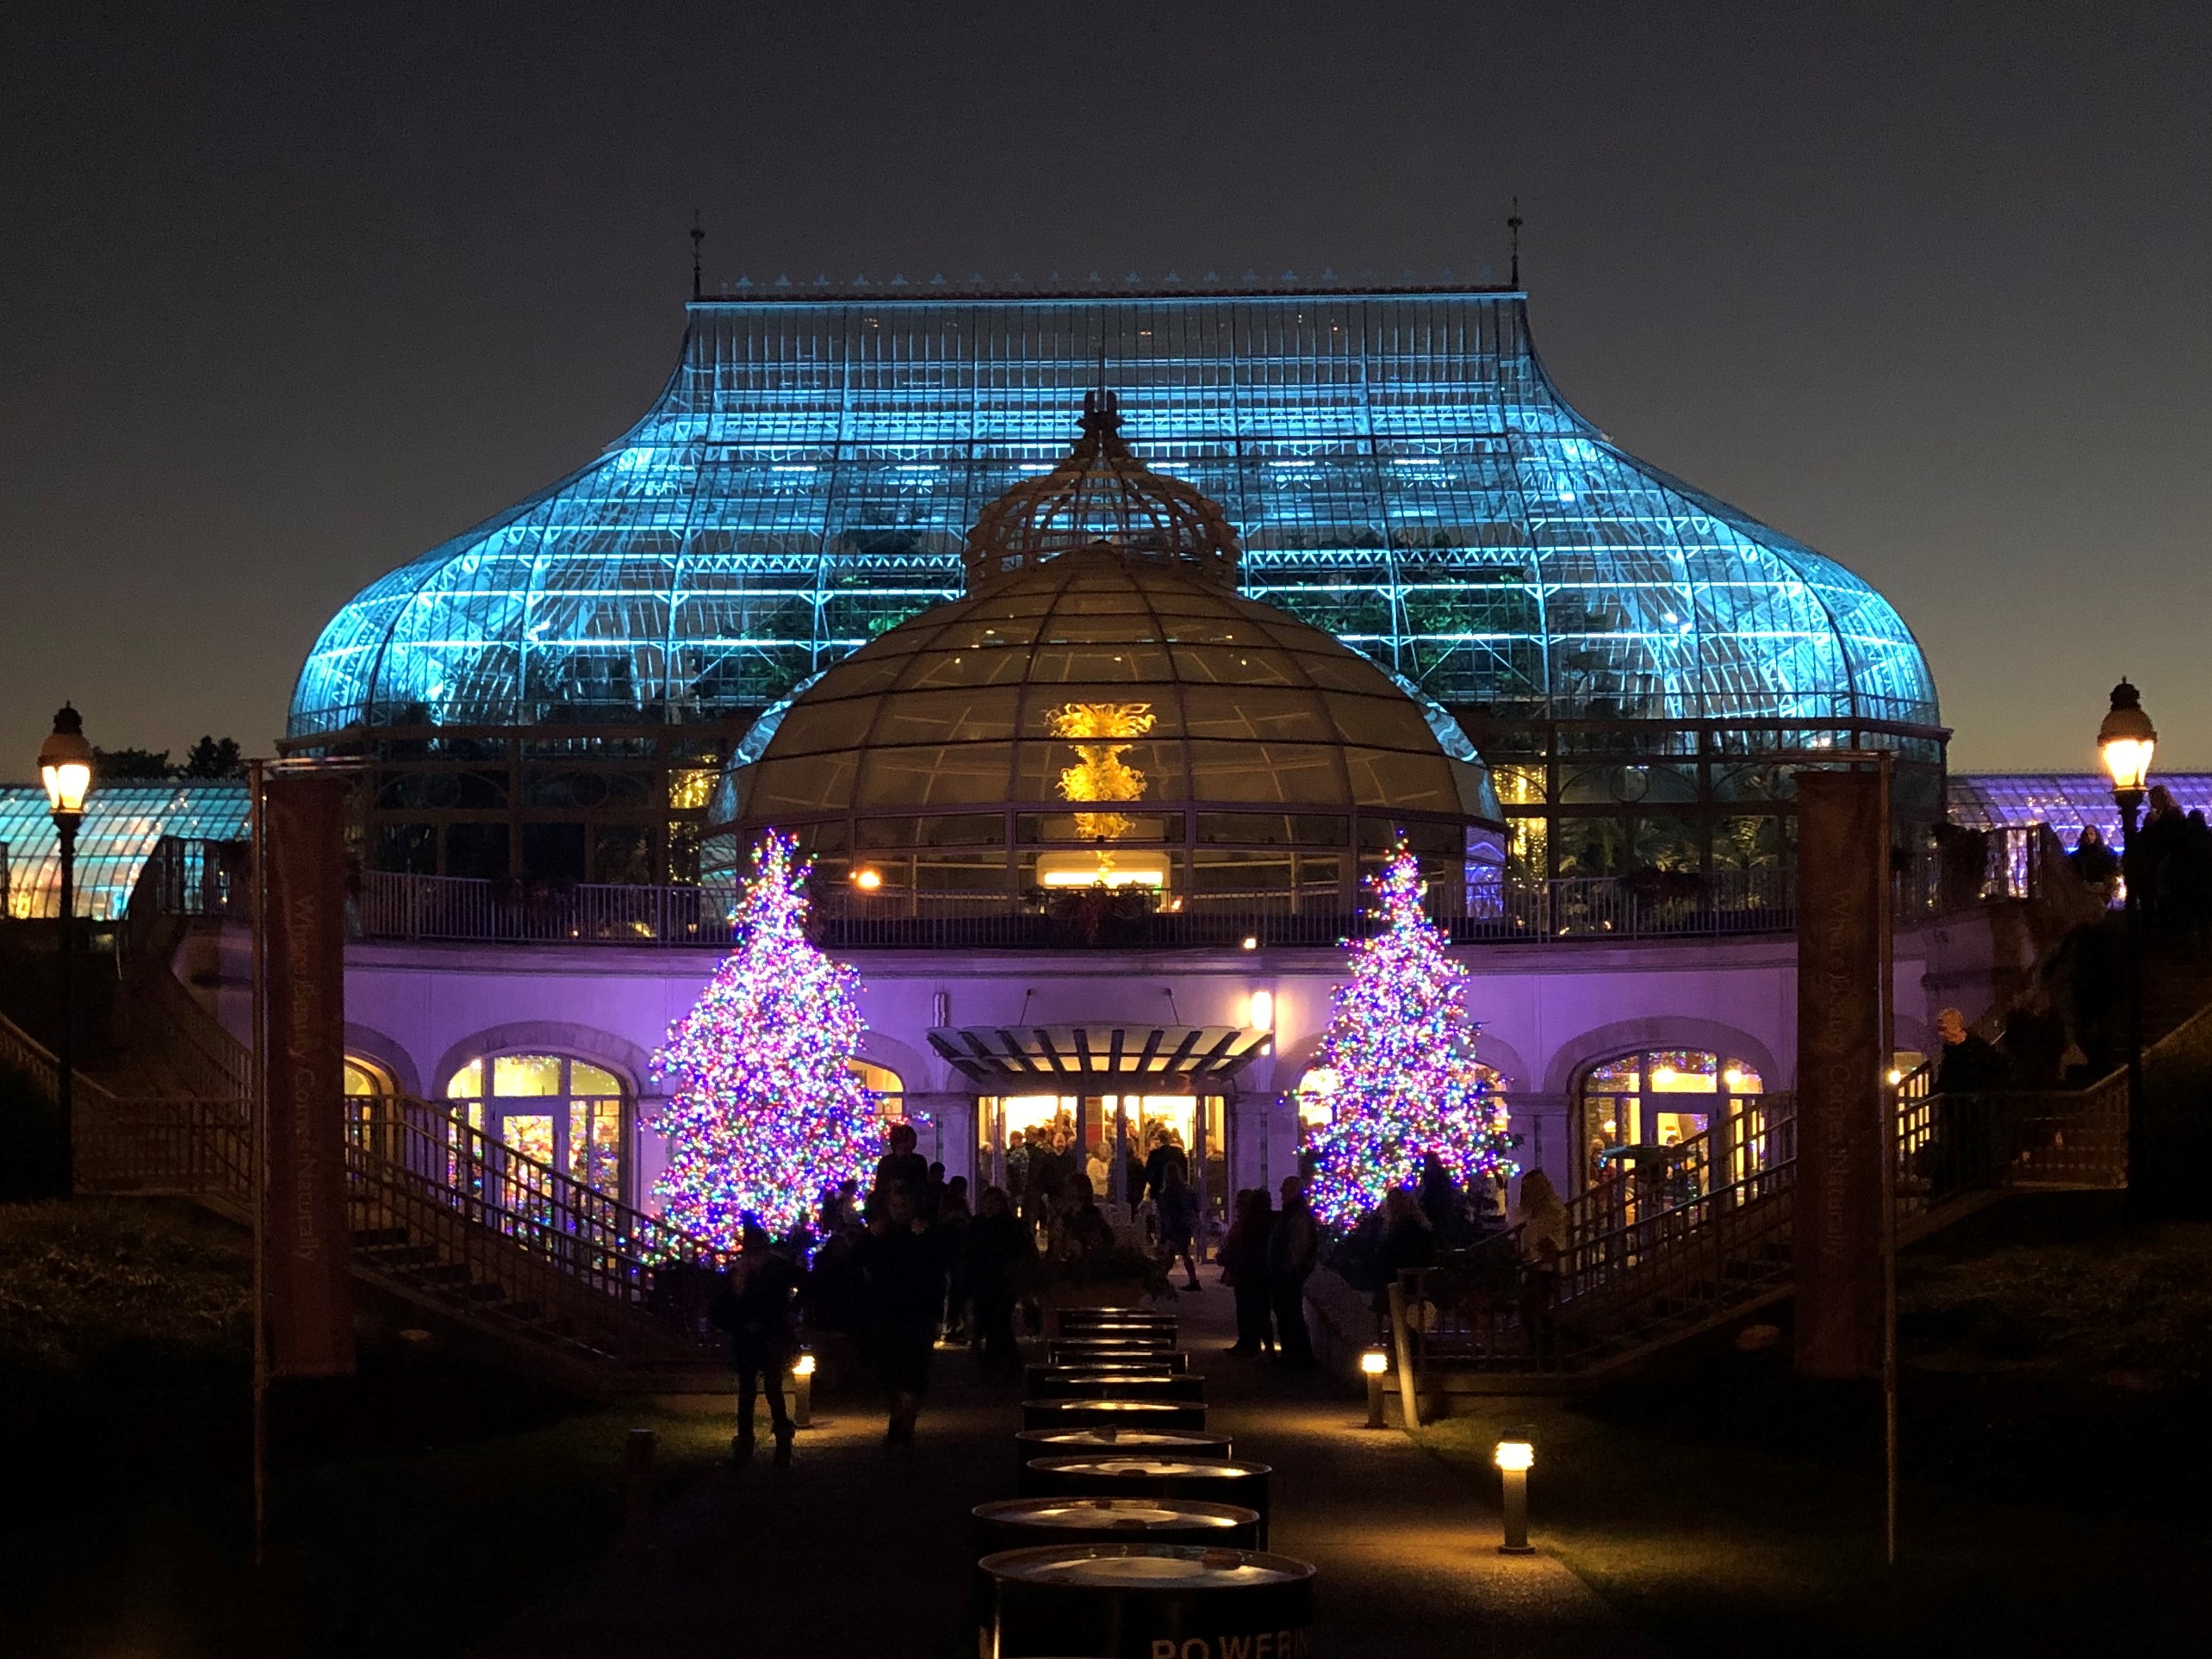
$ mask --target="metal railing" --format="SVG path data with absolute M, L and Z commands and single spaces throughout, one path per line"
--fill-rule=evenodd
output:
M 1401 1290 L 1415 1328 L 1408 1336 L 1416 1372 L 1588 1372 L 1783 1293 L 1791 1285 L 1797 1140 L 1793 1099 L 1768 1095 L 1721 1128 L 1687 1140 L 1644 1168 L 1614 1174 L 1568 1201 L 1564 1241 L 1555 1256 L 1532 1261 L 1524 1227 L 1497 1236 L 1458 1258 L 1401 1274 Z M 1970 1208 L 1968 1200 L 2005 1190 L 2109 1190 L 2127 1186 L 2127 1095 L 2124 1072 L 2079 1091 L 1936 1095 L 1925 1066 L 1901 1081 L 1895 1094 L 1898 1224 L 1917 1234 Z
M 1370 916 L 1340 914 L 1332 903 L 1297 908 L 1289 896 L 1251 892 L 1194 895 L 1163 909 L 1134 895 L 910 894 L 865 896 L 840 892 L 824 895 L 812 927 L 817 940 L 830 948 L 1237 947 L 1247 937 L 1266 945 L 1326 947 L 1371 929 Z M 362 876 L 354 921 L 363 938 L 465 942 L 723 947 L 732 941 L 727 892 L 693 886 L 556 885 L 375 872 Z M 1790 872 L 1772 868 L 1718 873 L 1709 878 L 1575 878 L 1502 886 L 1479 896 L 1491 914 L 1435 916 L 1455 943 L 1610 940 L 1786 932 L 1795 923 Z

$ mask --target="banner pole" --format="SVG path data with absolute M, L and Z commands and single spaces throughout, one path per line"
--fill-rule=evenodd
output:
M 1894 931 L 1895 885 L 1891 870 L 1892 755 L 1886 749 L 1879 751 L 1878 770 L 1883 879 L 1879 960 L 1881 980 L 1879 1003 L 1883 1049 L 1880 1063 L 1882 1115 L 1880 1191 L 1883 1276 L 1882 1382 L 1885 1429 L 1885 1555 L 1887 1566 L 1897 1566 L 1899 1487 L 1899 1427 L 1898 1358 L 1897 1217 L 1896 1205 L 1898 1154 L 1896 1069 Z
M 266 1539 L 266 1507 L 268 1351 L 265 1303 L 266 1064 L 266 977 L 267 860 L 264 761 L 250 761 L 251 942 L 249 1152 L 249 1196 L 252 1227 L 252 1367 L 253 1563 L 258 1569 L 264 1565 Z

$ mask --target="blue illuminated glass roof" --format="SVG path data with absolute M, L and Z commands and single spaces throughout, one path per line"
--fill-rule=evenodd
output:
M 160 837 L 242 841 L 248 834 L 249 786 L 244 781 L 191 780 L 171 783 L 96 784 L 89 795 L 78 831 L 76 875 L 78 915 L 102 920 L 122 916 L 141 869 Z M 51 917 L 59 915 L 59 848 L 43 787 L 0 785 L 0 840 L 7 856 L 6 911 L 11 917 Z
M 1103 349 L 1134 450 L 1220 503 L 1244 545 L 1244 588 L 1324 627 L 1444 704 L 1541 718 L 1937 722 L 1935 688 L 1909 630 L 1882 597 L 1836 563 L 1621 450 L 1559 398 L 1529 342 L 1523 295 L 1496 291 L 958 298 L 916 290 L 694 302 L 679 368 L 648 414 L 592 463 L 371 585 L 330 623 L 303 666 L 290 716 L 295 737 L 362 726 L 701 724 L 775 703 L 807 676 L 961 586 L 961 539 L 986 502 L 1063 457 Z
M 1986 830 L 2023 828 L 2047 823 L 2070 848 L 2085 825 L 2096 825 L 2107 842 L 2116 843 L 2120 833 L 2119 815 L 2109 780 L 2100 772 L 2067 774 L 1968 774 L 1951 776 L 1947 782 L 1950 821 L 1967 827 Z M 2182 810 L 2212 810 L 2212 774 L 2154 774 L 2150 781 L 2168 789 Z

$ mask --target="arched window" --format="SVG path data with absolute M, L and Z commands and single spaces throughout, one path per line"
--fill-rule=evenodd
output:
M 898 1121 L 904 1118 L 904 1083 L 900 1076 L 886 1067 L 852 1058 L 846 1062 L 848 1069 L 858 1078 L 863 1087 L 875 1096 L 879 1113 L 886 1121 Z
M 1755 1110 L 1765 1088 L 1757 1068 L 1747 1061 L 1713 1052 L 1687 1049 L 1653 1049 L 1622 1055 L 1592 1066 L 1582 1075 L 1576 1097 L 1578 1143 L 1583 1153 L 1582 1177 L 1586 1184 L 1678 1163 L 1691 1172 L 1683 1177 L 1701 1191 L 1712 1177 L 1695 1152 L 1677 1155 L 1670 1151 Z
M 452 1074 L 444 1092 L 489 1140 L 610 1197 L 623 1197 L 628 1095 L 619 1079 L 600 1066 L 563 1055 L 544 1053 L 490 1055 L 468 1063 Z

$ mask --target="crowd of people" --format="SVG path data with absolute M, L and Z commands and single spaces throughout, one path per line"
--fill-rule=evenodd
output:
M 2183 811 L 2165 785 L 2149 789 L 2143 815 L 2125 853 L 2124 873 L 2147 929 L 2154 935 L 2172 941 L 2192 957 L 2203 949 L 2212 934 L 2212 830 L 2202 809 Z M 2093 824 L 2084 829 L 2068 861 L 2085 885 L 2109 898 L 2122 872 L 2123 861 Z
M 1018 1378 L 1023 1362 L 1016 1328 L 1025 1303 L 1033 1324 L 1041 1263 L 1097 1258 L 1122 1247 L 1097 1201 L 1098 1179 L 1068 1154 L 1068 1143 L 1040 1131 L 1028 1145 L 1016 1140 L 1007 1162 L 1007 1185 L 986 1184 L 971 1202 L 967 1180 L 922 1157 L 912 1125 L 894 1123 L 866 1194 L 854 1180 L 823 1195 L 811 1225 L 780 1241 L 749 1223 L 740 1252 L 713 1289 L 707 1311 L 714 1327 L 726 1333 L 738 1389 L 739 1421 L 732 1452 L 741 1462 L 755 1455 L 756 1399 L 766 1395 L 779 1467 L 790 1461 L 792 1432 L 781 1383 L 797 1347 L 798 1326 L 842 1334 L 886 1395 L 888 1443 L 910 1443 L 940 1343 L 968 1348 L 988 1375 Z M 1187 1289 L 1196 1289 L 1200 1213 L 1184 1152 L 1171 1137 L 1158 1134 L 1142 1163 L 1130 1159 L 1128 1189 L 1151 1206 L 1153 1254 L 1169 1267 L 1180 1261 Z

